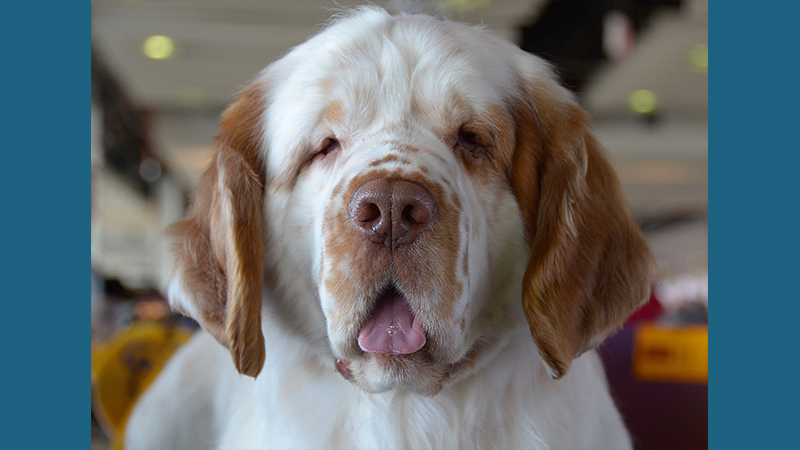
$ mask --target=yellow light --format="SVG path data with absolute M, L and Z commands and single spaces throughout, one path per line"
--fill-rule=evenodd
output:
M 168 59 L 173 55 L 175 47 L 172 39 L 166 36 L 160 35 L 153 35 L 144 40 L 143 51 L 148 58 L 159 60 Z
M 658 106 L 658 99 L 655 93 L 646 89 L 639 89 L 630 94 L 628 101 L 630 108 L 635 112 L 639 114 L 648 114 L 654 112 Z
M 700 44 L 692 47 L 688 54 L 688 59 L 693 69 L 698 72 L 707 73 L 708 69 L 708 49 L 707 45 Z

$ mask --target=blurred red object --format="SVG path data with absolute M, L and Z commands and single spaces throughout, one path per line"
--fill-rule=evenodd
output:
M 663 382 L 645 381 L 633 377 L 633 351 L 638 329 L 654 324 L 664 317 L 666 311 L 655 293 L 651 293 L 649 301 L 629 319 L 620 331 L 606 340 L 599 348 L 606 370 L 609 385 L 633 438 L 634 450 L 694 449 L 708 449 L 708 383 Z M 682 325 L 672 324 L 678 328 Z
M 654 290 L 651 290 L 650 298 L 646 304 L 632 315 L 628 320 L 624 326 L 628 326 L 636 322 L 646 320 L 653 321 L 658 319 L 665 311 Z

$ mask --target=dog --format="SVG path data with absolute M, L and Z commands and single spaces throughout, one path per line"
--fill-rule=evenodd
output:
M 596 347 L 647 299 L 656 269 L 648 245 L 628 212 L 618 180 L 573 94 L 560 85 L 549 64 L 482 29 L 424 15 L 392 14 L 376 7 L 362 7 L 340 15 L 319 33 L 261 71 L 222 115 L 215 159 L 203 175 L 185 219 L 172 226 L 176 263 L 167 293 L 173 309 L 196 320 L 204 329 L 181 348 L 135 405 L 127 423 L 126 449 L 276 448 L 475 448 L 631 448 L 631 439 L 610 394 Z

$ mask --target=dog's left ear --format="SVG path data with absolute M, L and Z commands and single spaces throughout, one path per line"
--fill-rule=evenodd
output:
M 572 94 L 557 83 L 548 71 L 544 76 L 539 69 L 537 76 L 525 77 L 523 98 L 516 107 L 517 143 L 511 167 L 511 181 L 522 213 L 531 254 L 523 281 L 523 308 L 539 352 L 552 378 L 557 379 L 565 375 L 573 359 L 594 346 L 622 325 L 628 316 L 647 299 L 655 271 L 655 265 L 646 241 L 629 214 L 617 176 L 589 127 L 587 115 L 577 104 Z

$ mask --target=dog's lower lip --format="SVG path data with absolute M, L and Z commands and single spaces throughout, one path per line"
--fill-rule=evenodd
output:
M 335 365 L 336 371 L 342 375 L 342 377 L 349 381 L 353 381 L 353 376 L 352 372 L 350 368 L 350 360 L 341 359 L 337 358 L 335 361 Z
M 335 358 L 335 370 L 348 380 L 353 380 L 353 375 L 350 366 L 351 362 L 347 359 Z M 445 369 L 449 377 L 455 376 L 464 367 L 465 360 L 461 359 L 453 363 L 447 364 Z M 382 358 L 398 358 L 407 357 L 407 355 L 400 355 L 379 354 L 375 355 Z
M 458 361 L 447 365 L 447 369 L 448 376 L 453 377 L 463 368 L 464 363 L 464 359 L 462 359 Z

